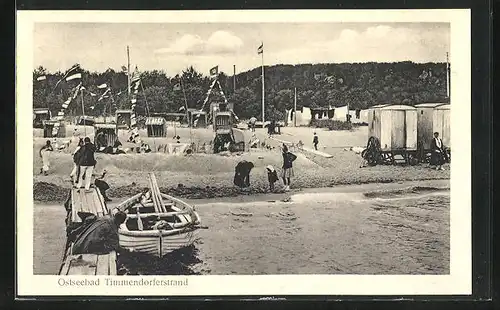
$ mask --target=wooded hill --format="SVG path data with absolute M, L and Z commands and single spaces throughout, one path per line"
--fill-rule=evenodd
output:
M 294 88 L 297 87 L 297 106 L 321 107 L 350 105 L 352 109 L 363 109 L 377 104 L 388 103 L 412 105 L 429 102 L 449 102 L 446 93 L 446 63 L 430 63 L 420 64 L 408 62 L 396 63 L 366 63 L 279 65 L 265 66 L 265 87 L 266 119 L 283 119 L 285 109 L 292 109 L 294 100 Z M 142 86 L 137 97 L 137 113 L 144 115 L 153 112 L 177 112 L 186 102 L 189 108 L 201 108 L 212 80 L 191 67 L 183 71 L 181 75 L 184 92 L 175 87 L 180 81 L 179 76 L 171 77 L 167 76 L 164 71 L 146 71 L 141 73 Z M 131 104 L 127 97 L 127 77 L 125 72 L 109 69 L 101 73 L 82 70 L 82 83 L 85 88 L 83 101 L 87 115 L 113 114 L 117 108 L 130 108 Z M 242 119 L 261 116 L 261 67 L 236 75 L 236 91 L 233 90 L 233 77 L 221 73 L 219 78 L 225 94 L 234 104 L 235 113 Z M 33 99 L 34 107 L 49 107 L 54 115 L 60 110 L 63 102 L 72 95 L 71 91 L 79 81 L 63 81 L 55 88 L 56 83 L 63 77 L 64 72 L 49 73 L 42 66 L 33 71 Z M 82 110 L 81 93 L 68 107 L 66 115 L 80 115 Z M 105 90 L 96 87 L 104 83 L 110 86 L 112 96 L 98 101 Z M 223 100 L 219 93 L 215 91 L 209 100 Z M 47 75 L 47 80 L 37 81 L 37 77 Z

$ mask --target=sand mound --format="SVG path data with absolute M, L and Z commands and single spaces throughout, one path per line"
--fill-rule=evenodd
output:
M 33 188 L 33 193 L 35 201 L 47 202 L 54 201 L 64 202 L 67 198 L 69 193 L 69 189 L 53 184 L 45 182 L 35 182 Z

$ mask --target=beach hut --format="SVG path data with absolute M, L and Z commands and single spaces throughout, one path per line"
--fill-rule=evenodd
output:
M 195 111 L 190 111 L 189 114 L 189 119 L 191 120 L 192 124 L 193 127 L 202 128 L 206 128 L 208 123 L 208 116 L 206 112 L 197 110 Z
M 376 105 L 369 108 L 368 111 L 367 115 L 368 131 L 368 138 L 373 136 L 376 137 L 380 137 L 381 131 L 381 127 L 380 118 L 381 108 L 388 106 L 390 104 L 379 104 L 381 105 Z
M 117 129 L 129 129 L 131 126 L 131 122 L 132 110 L 117 110 L 116 113 L 116 119 Z
M 433 126 L 434 112 L 435 108 L 444 104 L 442 103 L 423 103 L 414 106 L 417 108 L 417 145 L 422 147 L 423 150 L 430 150 L 430 146 L 434 131 Z
M 353 124 L 354 123 L 358 124 L 367 123 L 368 119 L 368 110 L 355 109 L 349 110 L 350 120 Z
M 93 116 L 79 116 L 76 121 L 76 125 L 87 126 L 94 126 L 95 122 L 95 120 Z
M 380 108 L 380 126 L 374 132 L 376 137 L 379 139 L 382 151 L 387 151 L 391 152 L 400 151 L 416 151 L 417 147 L 417 110 L 415 107 L 403 105 L 391 105 Z
M 116 124 L 104 123 L 95 123 L 94 126 L 94 140 L 101 131 L 103 133 L 106 141 L 106 146 L 110 146 L 113 147 L 115 142 L 117 139 L 117 129 Z M 94 141 L 95 144 L 97 144 L 97 141 Z
M 335 120 L 344 121 L 344 123 L 347 119 L 347 116 L 349 112 L 348 110 L 348 106 L 346 104 L 345 106 L 337 107 L 335 107 L 334 112 L 333 119 Z
M 167 129 L 166 120 L 164 117 L 160 117 L 156 116 L 158 117 L 150 117 L 146 118 L 145 124 L 147 129 L 147 133 L 148 137 L 166 137 L 167 133 Z
M 451 118 L 450 109 L 450 104 L 444 104 L 434 108 L 433 115 L 433 132 L 438 132 L 442 140 L 445 147 L 451 149 L 451 134 L 450 130 L 451 124 L 450 116 Z
M 51 119 L 51 111 L 47 108 L 36 108 L 34 109 L 33 110 L 33 128 L 42 128 L 44 127 L 43 122 Z
M 312 118 L 312 113 L 310 108 L 306 107 L 302 107 L 301 109 L 297 109 L 296 113 L 295 114 L 293 109 L 287 111 L 287 125 L 290 126 L 294 126 L 294 123 L 298 126 L 307 126 L 309 125 Z M 294 116 L 296 120 L 295 122 L 294 122 Z
M 50 138 L 55 137 L 62 138 L 66 136 L 66 130 L 65 125 L 63 122 L 56 120 L 45 120 L 41 123 L 43 123 L 43 137 L 46 138 Z

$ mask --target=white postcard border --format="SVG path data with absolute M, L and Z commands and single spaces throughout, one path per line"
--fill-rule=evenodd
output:
M 214 11 L 30 11 L 17 11 L 16 74 L 16 177 L 17 287 L 19 296 L 66 295 L 70 296 L 85 295 L 151 296 L 198 295 L 424 295 L 472 294 L 471 199 L 471 57 L 470 10 L 316 10 Z M 153 285 L 108 286 L 105 282 L 112 277 L 94 277 L 77 276 L 63 278 L 72 279 L 100 280 L 100 286 L 61 285 L 60 276 L 33 275 L 33 158 L 31 144 L 33 138 L 31 129 L 33 52 L 33 25 L 38 22 L 188 23 L 195 22 L 255 23 L 260 22 L 368 22 L 372 23 L 413 22 L 449 22 L 451 26 L 450 58 L 451 62 L 451 96 L 453 103 L 451 118 L 453 149 L 453 160 L 451 164 L 450 251 L 450 275 L 425 276 L 419 275 L 390 276 L 385 275 L 289 275 L 215 276 L 211 275 L 195 276 L 118 276 L 111 279 L 144 280 L 189 280 L 187 285 Z

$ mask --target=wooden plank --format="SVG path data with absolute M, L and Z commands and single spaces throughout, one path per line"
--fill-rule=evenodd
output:
M 87 213 L 91 213 L 91 212 L 88 200 L 89 193 L 85 192 L 87 191 L 83 189 L 81 191 L 80 189 L 81 199 L 81 209 L 82 211 Z
M 97 206 L 97 210 L 98 214 L 101 213 L 101 215 L 99 216 L 105 215 L 109 213 L 108 211 L 102 195 L 98 189 L 97 188 L 95 189 L 96 193 L 97 201 L 98 205 Z
M 61 268 L 59 275 L 67 275 L 69 270 L 71 259 L 71 249 L 73 244 L 71 243 L 68 248 L 62 265 Z
M 71 211 L 72 215 L 71 216 L 71 220 L 72 222 L 76 222 L 77 218 L 76 206 L 75 203 L 76 203 L 75 198 L 76 190 L 74 189 L 72 189 L 71 196 Z
M 117 266 L 116 257 L 116 253 L 117 252 L 113 251 L 108 254 L 109 259 L 109 275 L 117 275 Z
M 68 275 L 95 275 L 97 262 L 97 254 L 80 254 L 78 255 L 73 255 L 72 258 L 70 267 Z M 78 257 L 82 257 L 81 259 Z
M 98 255 L 97 262 L 96 271 L 96 275 L 109 275 L 109 259 L 110 255 L 108 254 L 104 255 Z
M 102 213 L 102 209 L 101 202 L 99 198 L 98 191 L 99 190 L 95 189 L 92 196 L 92 204 L 94 212 L 94 214 L 95 214 L 100 217 L 99 213 Z

